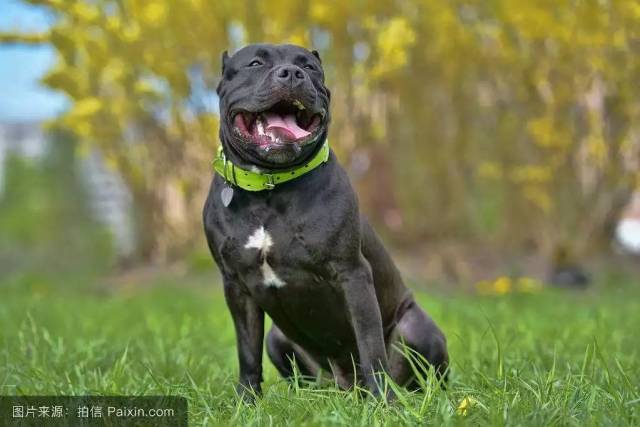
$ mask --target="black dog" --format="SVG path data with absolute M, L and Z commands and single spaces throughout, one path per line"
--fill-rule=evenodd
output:
M 357 199 L 346 174 L 326 145 L 329 116 L 330 91 L 324 86 L 324 76 L 319 55 L 296 45 L 249 45 L 230 57 L 224 52 L 222 78 L 219 86 L 222 153 L 217 161 L 217 170 L 204 209 L 203 217 L 208 245 L 222 273 L 225 295 L 235 326 L 240 369 L 239 390 L 251 389 L 259 393 L 262 380 L 262 361 L 265 311 L 274 323 L 267 336 L 267 353 L 279 372 L 286 377 L 293 376 L 293 360 L 303 375 L 316 377 L 320 370 L 332 373 L 339 385 L 348 387 L 361 380 L 374 393 L 380 393 L 379 373 L 386 371 L 398 384 L 417 385 L 409 361 L 393 346 L 402 342 L 426 358 L 440 376 L 446 372 L 448 361 L 445 337 L 428 315 L 417 305 L 390 257 L 368 222 L 359 212 Z

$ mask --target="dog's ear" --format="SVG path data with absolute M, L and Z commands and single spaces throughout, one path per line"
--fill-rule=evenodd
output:
M 222 69 L 221 71 L 223 75 L 229 59 L 228 51 L 226 49 L 222 54 L 222 59 L 221 61 L 222 65 Z
M 222 63 L 221 70 L 221 77 L 216 88 L 216 91 L 219 96 L 220 94 L 225 75 L 225 70 L 226 72 L 228 62 L 230 58 L 230 57 L 227 50 L 225 50 L 222 54 L 221 65 Z
M 319 53 L 317 50 L 312 50 L 311 53 L 317 58 L 320 63 L 322 63 Z

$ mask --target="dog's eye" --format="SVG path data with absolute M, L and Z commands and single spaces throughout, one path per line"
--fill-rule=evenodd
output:
M 311 70 L 315 70 L 315 68 L 310 64 L 305 64 L 303 67 L 303 68 Z
M 248 65 L 248 67 L 254 67 L 262 65 L 262 62 L 256 59 L 256 60 L 251 61 Z

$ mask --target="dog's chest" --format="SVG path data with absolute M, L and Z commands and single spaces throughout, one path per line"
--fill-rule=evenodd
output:
M 221 247 L 220 254 L 226 266 L 238 274 L 249 288 L 259 291 L 263 289 L 287 289 L 300 286 L 311 281 L 320 281 L 324 274 L 327 251 L 322 241 L 322 232 L 305 226 L 304 222 L 281 218 L 263 218 L 255 218 L 248 220 L 240 227 L 233 227 Z

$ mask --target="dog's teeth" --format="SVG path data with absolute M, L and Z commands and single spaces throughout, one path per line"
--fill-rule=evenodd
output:
M 300 110 L 304 110 L 305 108 L 303 104 L 298 100 L 294 100 L 293 103 L 293 105 L 297 107 Z
M 259 120 L 257 120 L 257 127 L 258 133 L 259 135 L 263 135 L 265 134 L 263 125 L 261 121 Z

